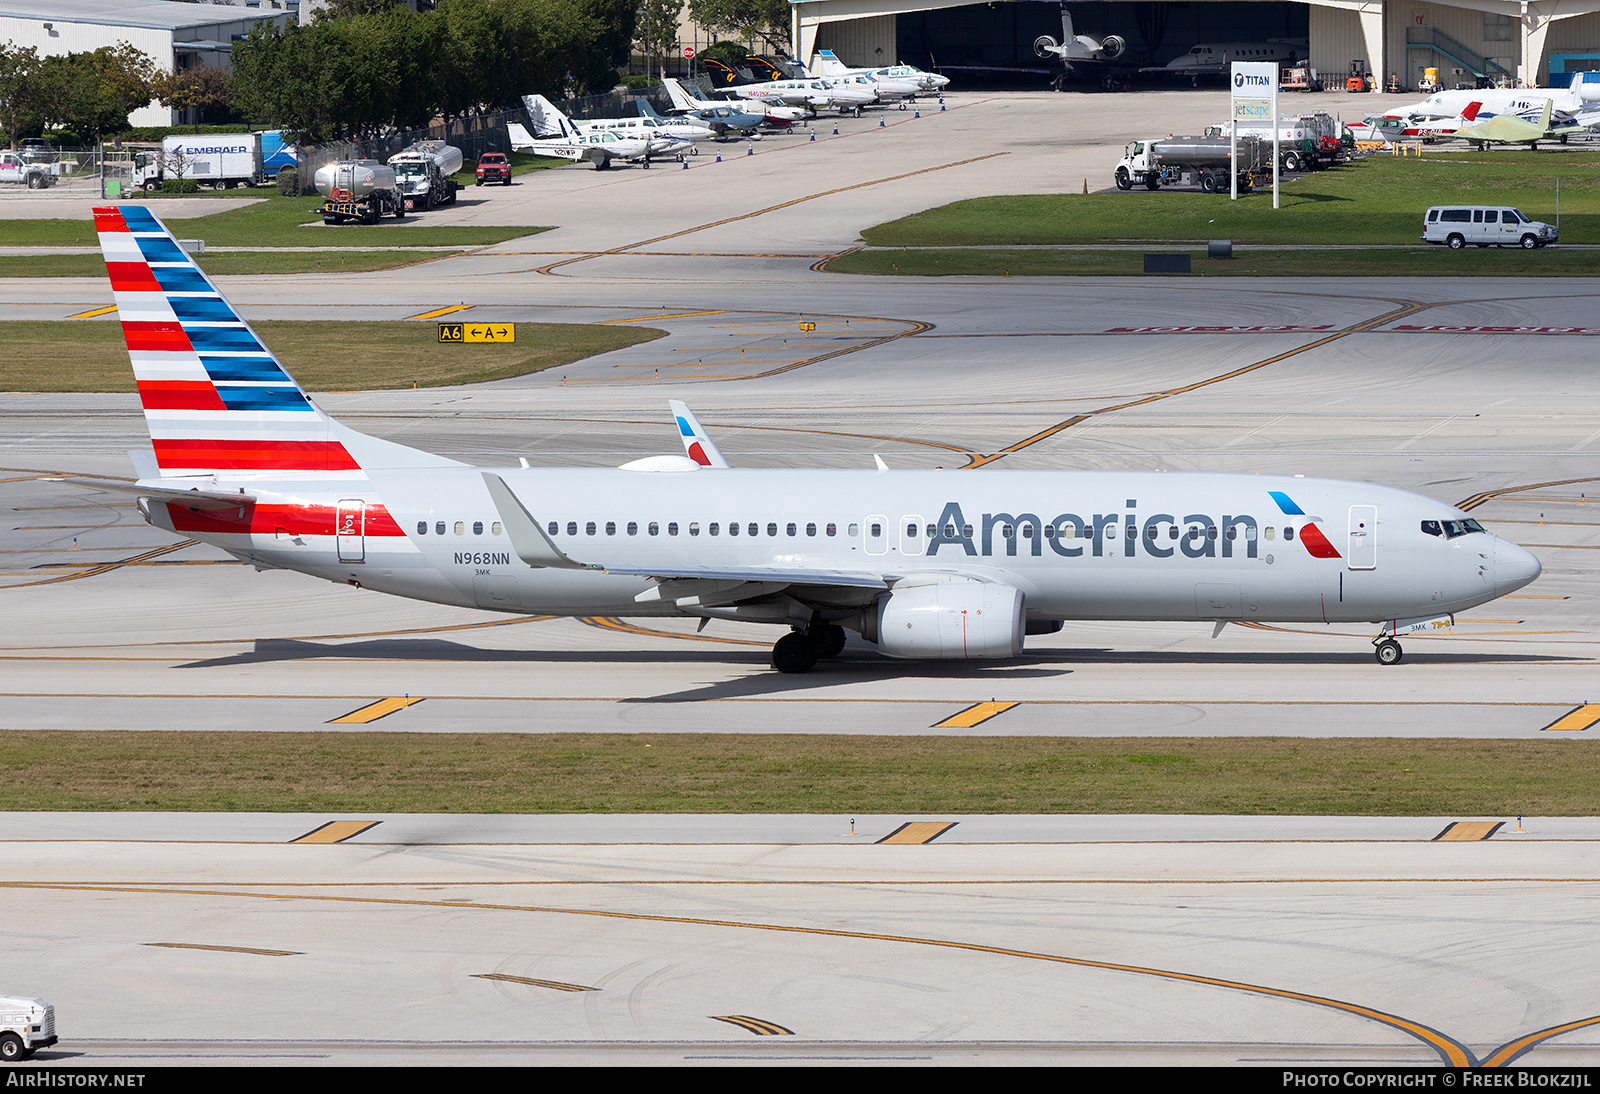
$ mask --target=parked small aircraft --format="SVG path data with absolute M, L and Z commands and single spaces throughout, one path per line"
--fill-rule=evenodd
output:
M 650 126 L 640 125 L 635 132 L 618 132 L 598 127 L 585 132 L 541 94 L 522 97 L 532 125 L 543 135 L 535 138 L 516 122 L 508 126 L 514 150 L 532 152 L 537 155 L 592 162 L 597 170 L 609 168 L 613 160 L 640 162 L 648 169 L 652 157 L 692 154 L 692 141 L 667 135 Z M 636 118 L 631 120 L 642 123 L 650 120 Z
M 1486 150 L 1490 144 L 1524 143 L 1536 151 L 1539 140 L 1564 139 L 1569 135 L 1586 132 L 1586 127 L 1574 121 L 1552 121 L 1553 103 L 1547 99 L 1537 121 L 1528 121 L 1513 113 L 1502 113 L 1484 117 L 1480 121 L 1480 104 L 1471 102 L 1461 118 L 1466 123 L 1446 135 L 1476 144 L 1480 150 Z

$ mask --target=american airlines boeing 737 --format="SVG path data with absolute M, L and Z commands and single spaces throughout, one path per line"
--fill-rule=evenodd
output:
M 686 455 L 652 456 L 612 469 L 478 467 L 355 432 L 316 406 L 154 215 L 137 205 L 93 211 L 154 449 L 133 454 L 138 482 L 66 481 L 134 495 L 150 524 L 215 545 L 246 562 L 425 601 L 500 611 L 567 615 L 668 616 L 767 623 L 785 628 L 772 653 L 777 670 L 800 673 L 841 652 L 850 629 L 891 657 L 971 660 L 1016 657 L 1028 634 L 1057 632 L 1070 620 L 1236 621 L 1375 624 L 1378 661 L 1400 661 L 1398 638 L 1528 584 L 1541 572 L 1536 558 L 1448 504 L 1405 491 L 1357 482 L 1245 474 L 997 471 L 796 470 L 732 469 L 685 405 L 671 404 Z

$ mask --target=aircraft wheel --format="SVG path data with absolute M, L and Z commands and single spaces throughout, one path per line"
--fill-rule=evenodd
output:
M 775 642 L 772 655 L 772 666 L 783 674 L 802 674 L 809 671 L 815 665 L 818 651 L 804 632 L 792 631 Z
M 1375 657 L 1379 664 L 1386 665 L 1394 665 L 1401 661 L 1403 654 L 1402 648 L 1398 642 L 1392 639 L 1387 639 L 1375 645 Z
M 698 146 L 695 146 L 690 149 L 690 156 L 699 156 L 699 151 Z
M 1120 190 L 1127 191 L 1132 190 L 1132 182 L 1131 177 L 1126 168 L 1119 168 L 1116 173 L 1115 178 L 1116 185 Z
M 1463 236 L 1459 234 L 1451 234 L 1446 241 L 1448 248 L 1458 250 L 1463 249 L 1465 245 L 1465 241 Z
M 846 644 L 847 636 L 844 628 L 834 625 L 821 625 L 810 628 L 806 633 L 812 643 L 818 660 L 827 660 L 837 657 L 843 650 Z
M 1535 249 L 1538 245 L 1539 241 L 1533 234 L 1526 234 L 1521 237 L 1521 247 L 1526 250 Z

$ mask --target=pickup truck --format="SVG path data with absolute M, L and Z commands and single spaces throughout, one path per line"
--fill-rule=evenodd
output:
M 0 153 L 0 183 L 9 183 L 25 185 L 32 189 L 41 189 L 54 185 L 55 179 L 48 164 L 28 161 L 18 152 L 5 151 Z
M 58 1040 L 55 1031 L 55 1014 L 53 1006 L 40 999 L 24 997 L 0 996 L 0 1062 L 13 1062 L 30 1058 L 38 1048 L 54 1045 Z
M 489 181 L 498 181 L 505 185 L 510 185 L 512 180 L 511 166 L 505 153 L 499 152 L 486 152 L 480 158 L 477 164 L 475 174 L 475 185 L 480 186 Z

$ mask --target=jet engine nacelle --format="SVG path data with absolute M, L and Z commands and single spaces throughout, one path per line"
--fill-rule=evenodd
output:
M 1048 58 L 1054 54 L 1058 54 L 1060 50 L 1055 38 L 1047 35 L 1043 35 L 1036 39 L 1033 45 L 1036 55 L 1042 59 Z
M 1572 86 L 1576 93 L 1579 100 L 1585 102 L 1600 101 L 1600 73 L 1585 72 L 1574 78 Z
M 1015 587 L 962 580 L 907 586 L 904 582 L 877 603 L 875 634 L 864 635 L 877 641 L 880 651 L 891 657 L 914 659 L 983 659 L 1016 657 L 1021 653 L 1024 641 L 1023 593 Z
M 1118 58 L 1126 51 L 1126 41 L 1119 35 L 1110 35 L 1101 40 L 1100 48 L 1105 57 L 1113 60 Z

